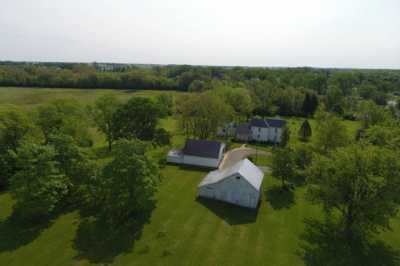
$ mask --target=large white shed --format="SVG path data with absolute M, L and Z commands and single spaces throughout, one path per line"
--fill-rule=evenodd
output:
M 222 160 L 225 148 L 225 144 L 218 141 L 203 140 L 199 140 L 187 139 L 185 146 L 182 150 L 172 150 L 168 152 L 167 158 L 167 162 L 172 163 L 179 164 L 183 164 L 203 167 L 212 168 L 217 168 Z
M 245 159 L 240 161 L 231 167 L 226 169 L 211 171 L 201 182 L 198 187 L 198 196 L 223 201 L 245 207 L 250 208 L 257 208 L 261 195 L 261 186 L 264 174 L 260 169 L 247 159 Z

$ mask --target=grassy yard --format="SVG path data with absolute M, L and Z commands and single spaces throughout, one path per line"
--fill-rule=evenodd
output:
M 157 195 L 157 205 L 147 223 L 137 231 L 128 232 L 105 246 L 101 246 L 101 241 L 90 247 L 80 243 L 90 243 L 92 237 L 101 238 L 101 232 L 94 236 L 84 230 L 87 226 L 77 211 L 64 213 L 43 228 L 21 228 L 7 219 L 11 212 L 12 201 L 7 193 L 0 195 L 0 237 L 0 265 L 90 265 L 94 264 L 127 265 L 289 265 L 304 265 L 302 244 L 308 242 L 300 239 L 304 229 L 304 219 L 319 217 L 321 213 L 318 207 L 307 202 L 304 197 L 305 187 L 297 187 L 294 192 L 279 192 L 279 181 L 269 176 L 265 177 L 263 185 L 263 197 L 258 212 L 253 212 L 226 204 L 209 201 L 200 201 L 196 199 L 196 187 L 206 172 L 180 168 L 176 166 L 167 166 L 163 171 L 164 178 Z M 383 235 L 387 243 L 396 248 L 400 248 L 400 224 L 397 220 L 393 222 L 394 231 Z M 376 262 L 381 257 L 371 257 L 372 261 Z M 319 239 L 321 245 L 328 245 Z M 137 235 L 136 240 L 131 236 Z
M 289 266 L 304 265 L 335 265 L 336 260 L 344 256 L 340 248 L 343 244 L 333 241 L 328 231 L 313 227 L 314 231 L 306 230 L 306 219 L 321 219 L 322 214 L 319 206 L 311 205 L 305 198 L 305 186 L 300 185 L 293 191 L 281 192 L 279 185 L 280 181 L 270 176 L 264 177 L 262 199 L 257 212 L 251 211 L 223 203 L 196 199 L 197 186 L 206 173 L 205 171 L 168 165 L 162 169 L 163 179 L 156 196 L 157 202 L 154 211 L 139 225 L 134 229 L 125 230 L 123 234 L 118 236 L 108 236 L 102 228 L 97 228 L 91 220 L 76 210 L 65 211 L 48 223 L 34 228 L 16 223 L 11 217 L 13 201 L 8 193 L 0 193 L 0 264 L 9 266 L 44 265 L 201 265 L 285 265 Z M 41 89 L 37 92 L 33 89 L 20 89 L 0 88 L 0 103 L 12 103 L 31 106 L 59 97 L 72 97 L 84 103 L 89 103 L 107 91 L 95 90 L 65 90 Z M 384 240 L 370 247 L 365 254 L 360 254 L 362 265 L 399 265 L 393 258 L 398 254 L 393 250 L 400 250 L 400 218 L 392 220 L 393 231 L 380 234 L 377 240 Z M 180 147 L 184 144 L 184 136 L 177 134 L 177 121 L 171 117 L 163 120 L 161 126 L 174 133 L 173 138 L 173 146 Z M 291 145 L 298 145 L 297 130 L 303 120 L 289 118 L 289 125 L 292 132 Z M 123 91 L 111 91 L 123 98 L 132 95 L 153 96 L 160 92 L 144 91 L 129 93 Z M 357 130 L 357 123 L 345 122 L 351 134 Z M 260 150 L 272 151 L 270 146 L 257 145 Z M 169 148 L 161 148 L 154 151 L 155 155 L 163 153 Z M 270 164 L 270 158 L 259 159 L 266 165 Z
M 262 265 L 266 261 L 270 265 L 302 265 L 302 259 L 295 252 L 300 250 L 298 236 L 303 230 L 303 219 L 319 214 L 318 208 L 307 203 L 303 196 L 304 188 L 298 188 L 294 194 L 289 194 L 278 199 L 275 187 L 279 182 L 269 177 L 265 177 L 264 188 L 265 194 L 257 213 L 221 203 L 196 200 L 196 187 L 206 172 L 179 168 L 175 166 L 167 166 L 163 171 L 164 179 L 157 195 L 158 201 L 157 206 L 148 223 L 143 228 L 139 239 L 131 241 L 117 256 L 113 257 L 117 252 L 104 252 L 93 254 L 89 249 L 83 251 L 76 247 L 77 240 L 83 237 L 79 234 L 82 223 L 77 212 L 65 213 L 52 222 L 50 226 L 33 234 L 31 230 L 24 230 L 10 225 L 6 216 L 10 215 L 12 202 L 8 194 L 0 195 L 0 232 L 2 236 L 0 247 L 0 265 L 89 265 L 93 263 L 112 263 L 112 265 Z M 6 232 L 11 229 L 19 233 Z
M 50 88 L 52 89 L 44 88 L 24 88 L 0 87 L 0 104 L 10 104 L 10 103 L 27 107 L 31 107 L 57 99 L 72 99 L 83 104 L 90 104 L 103 95 L 111 93 L 116 95 L 119 99 L 124 100 L 132 96 L 154 97 L 160 94 L 169 93 L 176 95 L 182 92 L 170 91 L 140 90 L 141 91 L 129 90 L 120 90 L 98 89 L 66 89 Z

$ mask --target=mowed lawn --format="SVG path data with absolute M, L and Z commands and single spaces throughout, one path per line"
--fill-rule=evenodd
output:
M 304 234 L 305 225 L 304 220 L 310 218 L 322 219 L 322 212 L 319 206 L 311 205 L 305 198 L 306 185 L 299 185 L 294 191 L 281 193 L 279 189 L 280 181 L 270 176 L 264 178 L 261 203 L 257 212 L 214 201 L 198 200 L 196 196 L 197 186 L 207 171 L 168 165 L 161 170 L 163 178 L 156 196 L 157 200 L 156 205 L 147 222 L 137 230 L 126 231 L 125 234 L 106 244 L 99 242 L 91 246 L 84 243 L 93 243 L 93 239 L 106 239 L 110 237 L 99 231 L 91 231 L 77 210 L 66 211 L 55 218 L 48 224 L 34 228 L 15 224 L 10 218 L 13 203 L 8 193 L 0 193 L 0 265 L 20 266 L 31 265 L 207 265 L 307 265 L 307 261 L 302 257 L 304 240 L 300 237 Z M 153 96 L 161 92 L 143 91 L 128 93 L 121 91 L 81 90 L 64 90 L 41 89 L 37 92 L 33 89 L 26 89 L 29 93 L 25 94 L 24 89 L 0 88 L 0 103 L 13 103 L 25 106 L 33 106 L 60 97 L 76 97 L 83 103 L 91 103 L 98 96 L 108 92 L 115 93 L 123 98 L 134 95 Z M 377 237 L 396 250 L 400 250 L 400 219 L 396 218 L 391 223 L 393 230 Z M 172 132 L 174 146 L 183 145 L 184 137 L 176 132 L 177 121 L 171 117 L 162 121 L 161 126 Z M 297 130 L 303 119 L 289 118 L 289 125 L 292 132 L 291 145 L 297 145 Z M 346 122 L 350 134 L 354 134 L 358 124 L 351 122 Z M 315 239 L 317 245 L 323 246 L 327 244 L 320 239 Z M 260 149 L 270 151 L 272 147 L 260 146 Z M 43 96 L 32 100 L 36 93 Z M 154 152 L 165 152 L 165 147 Z M 18 95 L 22 92 L 25 96 Z
M 279 194 L 279 181 L 269 176 L 265 177 L 263 185 L 263 195 L 258 212 L 251 211 L 219 202 L 197 200 L 196 195 L 196 187 L 206 172 L 180 168 L 176 166 L 168 166 L 162 170 L 164 178 L 157 194 L 157 205 L 150 218 L 149 222 L 140 230 L 138 239 L 127 242 L 122 250 L 117 251 L 111 246 L 102 248 L 100 252 L 87 255 L 76 245 L 77 239 L 91 236 L 79 236 L 78 229 L 82 222 L 77 211 L 62 214 L 47 227 L 35 233 L 29 230 L 14 227 L 8 223 L 7 218 L 10 214 L 12 202 L 8 194 L 0 194 L 0 265 L 18 266 L 27 265 L 179 265 L 304 265 L 300 236 L 304 230 L 304 218 L 318 218 L 322 215 L 320 208 L 307 202 L 304 197 L 305 187 L 297 187 L 294 193 Z M 383 239 L 394 248 L 400 248 L 400 224 L 398 219 L 392 223 L 394 232 L 385 233 Z M 121 243 L 125 242 L 125 238 L 121 238 Z M 134 231 L 126 233 L 134 235 Z
M 196 187 L 206 172 L 196 170 L 182 169 L 176 166 L 167 166 L 163 171 L 164 178 L 157 195 L 157 205 L 151 216 L 149 223 L 144 226 L 140 238 L 131 242 L 128 252 L 125 250 L 112 259 L 105 254 L 85 257 L 75 245 L 80 219 L 77 211 L 63 214 L 53 221 L 51 225 L 33 236 L 31 231 L 18 230 L 9 225 L 6 220 L 11 211 L 12 202 L 8 194 L 0 195 L 0 235 L 1 239 L 0 250 L 0 265 L 89 265 L 93 263 L 111 263 L 111 265 L 266 265 L 302 265 L 302 259 L 297 254 L 299 247 L 298 235 L 303 231 L 303 218 L 314 217 L 320 213 L 318 207 L 312 206 L 304 200 L 304 188 L 297 188 L 295 193 L 279 199 L 272 197 L 279 182 L 268 176 L 264 180 L 264 193 L 258 213 L 226 204 L 209 201 L 200 201 L 196 199 Z M 12 228 L 17 232 L 4 232 Z

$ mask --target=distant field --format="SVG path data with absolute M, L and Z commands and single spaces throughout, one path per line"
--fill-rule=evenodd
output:
M 103 95 L 111 93 L 116 95 L 119 98 L 123 100 L 133 96 L 154 97 L 160 94 L 169 93 L 176 95 L 182 92 L 174 91 L 138 90 L 140 91 L 131 90 L 122 90 L 100 89 L 72 89 L 54 88 L 50 89 L 46 88 L 34 88 L 0 87 L 0 104 L 13 104 L 30 107 L 57 99 L 73 99 L 83 104 L 90 104 Z
M 104 239 L 101 231 L 95 234 L 86 228 L 82 218 L 77 211 L 66 211 L 43 228 L 22 228 L 8 219 L 11 215 L 13 201 L 8 193 L 0 194 L 0 265 L 14 266 L 37 265 L 78 266 L 97 265 L 223 265 L 229 266 L 238 265 L 280 265 L 284 266 L 317 265 L 308 263 L 299 255 L 302 251 L 302 242 L 300 237 L 304 231 L 304 218 L 322 218 L 320 207 L 310 204 L 305 198 L 305 186 L 301 185 L 292 192 L 280 193 L 279 187 L 280 181 L 270 176 L 266 176 L 263 183 L 263 192 L 260 206 L 257 213 L 219 202 L 196 200 L 196 187 L 207 172 L 168 165 L 162 170 L 163 180 L 157 195 L 157 205 L 148 222 L 139 233 L 135 240 L 130 239 L 134 232 L 128 232 L 110 244 L 104 246 L 100 241 L 94 245 L 86 244 L 96 239 Z M 164 92 L 152 91 L 141 91 L 133 92 L 106 90 L 23 89 L 7 88 L 0 88 L 0 103 L 12 103 L 27 106 L 33 106 L 53 99 L 69 97 L 84 103 L 93 102 L 95 98 L 105 93 L 111 92 L 122 98 L 135 95 L 151 97 Z M 393 231 L 381 234 L 379 238 L 395 249 L 400 249 L 400 218 L 392 220 Z M 173 145 L 178 147 L 183 145 L 184 137 L 178 133 L 176 120 L 170 117 L 161 121 L 161 126 L 173 133 Z M 291 145 L 298 145 L 297 130 L 304 119 L 288 118 L 292 134 Z M 387 255 L 383 248 L 376 256 L 367 257 L 365 265 L 398 265 L 396 264 L 382 264 Z M 345 121 L 349 134 L 354 135 L 359 123 Z M 330 239 L 316 238 L 312 242 L 325 247 L 330 245 Z M 270 146 L 257 145 L 259 149 L 270 151 Z M 169 148 L 165 147 L 154 151 L 162 154 Z M 259 159 L 266 164 L 270 164 L 270 158 Z M 316 253 L 324 261 L 323 254 Z M 314 130 L 314 121 L 310 121 Z M 329 265 L 324 263 L 318 265 Z

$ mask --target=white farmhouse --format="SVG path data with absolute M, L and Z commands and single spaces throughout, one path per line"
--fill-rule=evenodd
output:
M 225 144 L 218 141 L 198 140 L 188 139 L 183 149 L 181 150 L 172 150 L 168 153 L 167 158 L 167 162 L 172 163 L 189 165 L 205 167 L 212 168 L 217 168 L 222 160 L 225 148 Z
M 260 169 L 247 159 L 245 159 L 240 161 L 233 166 L 229 168 L 221 170 L 216 170 L 209 173 L 198 186 L 198 196 L 208 198 L 214 199 L 253 209 L 257 208 L 261 195 L 261 186 L 264 174 Z
M 286 126 L 286 121 L 279 119 L 252 119 L 249 123 L 245 123 L 241 124 L 237 127 L 235 139 L 243 141 L 250 141 L 265 142 L 280 143 L 282 136 L 284 130 Z

